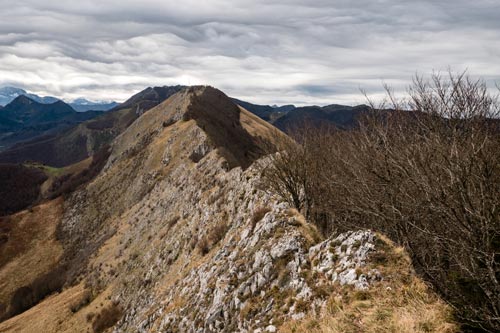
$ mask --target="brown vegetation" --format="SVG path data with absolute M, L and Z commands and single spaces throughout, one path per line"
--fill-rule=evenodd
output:
M 211 229 L 208 234 L 200 239 L 197 244 L 200 254 L 203 255 L 207 254 L 213 246 L 214 246 L 218 243 L 224 238 L 226 234 L 229 229 L 228 223 L 220 222 Z
M 61 217 L 63 208 L 61 199 L 35 206 L 31 211 L 24 211 L 0 220 L 0 233 L 4 241 L 0 245 L 0 301 L 3 305 L 3 309 L 0 309 L 0 321 L 24 311 L 54 291 L 58 291 L 64 282 L 64 269 L 58 268 L 57 263 L 60 259 L 63 251 L 61 246 L 55 238 L 55 231 Z
M 295 142 L 284 142 L 282 153 L 274 156 L 271 165 L 264 172 L 265 181 L 273 191 L 302 211 L 326 233 L 353 228 L 370 228 L 384 232 L 408 250 L 417 269 L 455 309 L 465 328 L 499 331 L 500 327 L 500 218 L 499 209 L 500 187 L 500 134 L 498 128 L 499 102 L 488 93 L 486 85 L 481 81 L 473 81 L 465 75 L 450 75 L 447 79 L 435 74 L 430 82 L 417 78 L 409 92 L 409 100 L 397 101 L 388 90 L 391 111 L 384 106 L 376 108 L 360 123 L 360 128 L 350 132 L 341 132 L 326 128 L 298 131 Z
M 210 250 L 210 248 L 208 240 L 205 236 L 198 241 L 197 246 L 199 251 L 202 256 L 206 255 Z

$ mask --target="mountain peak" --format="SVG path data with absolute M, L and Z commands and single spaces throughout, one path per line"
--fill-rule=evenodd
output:
M 25 95 L 19 95 L 10 102 L 9 105 L 25 105 L 34 104 L 32 103 L 41 104 L 37 102 L 30 98 Z
M 426 285 L 414 279 L 404 253 L 370 230 L 351 231 L 325 238 L 299 212 L 262 187 L 262 169 L 271 159 L 256 160 L 284 135 L 262 119 L 238 106 L 221 91 L 209 86 L 148 88 L 114 110 L 78 127 L 82 131 L 73 131 L 47 148 L 35 150 L 46 155 L 63 147 L 62 154 L 78 152 L 78 143 L 69 139 L 77 138 L 85 148 L 98 141 L 102 149 L 91 158 L 58 171 L 55 178 L 52 169 L 47 168 L 50 180 L 33 193 L 66 194 L 3 220 L 6 225 L 0 233 L 3 266 L 0 271 L 7 283 L 0 296 L 0 321 L 0 331 L 39 332 L 115 331 L 134 332 L 245 332 L 308 331 L 312 324 L 306 323 L 296 329 L 287 329 L 286 325 L 294 319 L 312 317 L 332 305 L 344 309 L 339 321 L 351 316 L 358 330 L 359 305 L 369 304 L 369 321 L 380 321 L 378 313 L 389 313 L 391 321 L 400 313 L 421 314 L 411 302 L 414 292 L 388 308 L 387 300 L 390 295 L 405 295 L 409 285 Z M 421 288 L 416 290 L 426 302 L 426 312 L 435 317 L 448 317 L 439 302 Z M 8 172 L 20 180 L 30 170 L 9 167 Z M 98 135 L 85 138 L 82 134 L 94 132 Z M 38 261 L 41 252 L 47 260 Z M 103 141 L 107 134 L 113 141 Z M 141 108 L 155 104 L 150 110 Z
M 118 139 L 115 143 L 113 153 L 117 159 L 126 158 L 127 151 L 143 150 L 159 136 L 176 129 L 181 129 L 187 133 L 178 136 L 186 150 L 190 150 L 189 156 L 192 161 L 198 162 L 211 151 L 216 150 L 225 160 L 229 169 L 239 166 L 245 169 L 255 160 L 264 154 L 268 139 L 274 135 L 275 129 L 269 124 L 233 103 L 231 99 L 221 91 L 209 86 L 192 86 L 184 88 L 156 107 L 139 117 Z
M 225 93 L 211 86 L 196 86 L 188 88 L 188 91 L 191 95 L 191 102 L 184 116 L 187 119 L 191 119 L 195 120 L 198 126 L 206 133 L 210 140 L 219 150 L 221 155 L 225 157 L 230 167 L 240 166 L 245 169 L 255 160 L 264 155 L 264 150 L 258 139 L 252 136 L 242 123 L 242 111 Z

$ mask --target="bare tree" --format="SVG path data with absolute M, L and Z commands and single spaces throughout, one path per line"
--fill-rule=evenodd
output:
M 293 148 L 281 153 L 290 161 L 305 159 L 299 163 L 307 180 L 298 187 L 307 197 L 308 218 L 320 224 L 323 230 L 336 230 L 357 227 L 379 230 L 406 247 L 412 257 L 415 267 L 456 309 L 456 313 L 467 326 L 493 332 L 500 330 L 500 134 L 499 103 L 497 97 L 491 95 L 483 80 L 473 80 L 465 74 L 455 75 L 451 73 L 447 76 L 433 75 L 429 81 L 416 76 L 406 100 L 396 99 L 391 91 L 387 90 L 387 103 L 375 107 L 362 119 L 358 130 L 347 132 L 327 130 L 304 130 L 305 135 Z M 295 178 L 283 176 L 287 182 L 297 185 Z

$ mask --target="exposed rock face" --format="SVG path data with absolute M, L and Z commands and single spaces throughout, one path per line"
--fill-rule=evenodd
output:
M 302 225 L 297 223 L 297 216 L 287 216 L 287 210 L 282 206 L 278 205 L 259 222 L 252 232 L 250 226 L 243 229 L 240 238 L 230 238 L 210 261 L 193 270 L 172 289 L 163 301 L 165 305 L 160 307 L 153 317 L 162 317 L 158 328 L 162 331 L 201 332 L 234 332 L 239 331 L 244 332 L 261 330 L 271 332 L 277 328 L 272 324 L 279 324 L 288 318 L 301 318 L 308 312 L 317 310 L 324 305 L 326 295 L 320 292 L 333 287 L 336 278 L 331 279 L 329 274 L 315 274 L 318 270 L 311 266 L 311 258 L 331 258 L 330 254 L 333 244 L 342 238 L 347 242 L 356 242 L 361 233 L 367 237 L 359 241 L 361 248 L 370 249 L 374 246 L 369 242 L 374 236 L 371 232 L 350 233 L 341 235 L 336 239 L 330 239 L 320 244 L 326 246 L 307 248 L 310 244 L 303 234 Z M 341 276 L 346 270 L 345 266 L 353 267 L 353 277 L 345 282 L 339 278 L 341 283 L 355 284 L 358 288 L 369 288 L 368 279 L 363 275 L 357 276 L 355 269 L 363 266 L 365 261 L 353 253 L 345 253 L 341 260 L 323 261 L 321 268 Z M 174 311 L 165 313 L 165 309 L 179 294 L 186 299 L 186 303 Z M 340 246 L 334 249 L 340 251 Z
M 369 252 L 374 248 L 374 234 L 368 231 L 348 233 L 312 246 L 318 239 L 314 229 L 305 223 L 300 215 L 259 190 L 259 171 L 253 167 L 243 172 L 239 167 L 225 173 L 221 160 L 218 172 L 212 174 L 208 171 L 218 162 L 213 151 L 197 167 L 199 172 L 206 173 L 219 184 L 205 200 L 182 203 L 184 196 L 205 197 L 198 189 L 209 179 L 198 179 L 198 183 L 193 181 L 193 175 L 180 178 L 182 191 L 177 193 L 167 182 L 161 182 L 149 195 L 156 198 L 159 208 L 145 206 L 134 215 L 140 217 L 124 241 L 134 246 L 134 240 L 151 229 L 162 228 L 161 215 L 171 216 L 176 210 L 180 212 L 180 219 L 158 246 L 147 247 L 133 259 L 126 262 L 127 272 L 142 271 L 145 275 L 129 275 L 125 277 L 127 287 L 117 291 L 116 299 L 127 305 L 128 310 L 123 320 L 118 323 L 115 332 L 238 332 L 249 332 L 259 329 L 270 332 L 287 318 L 301 318 L 309 311 L 319 311 L 324 304 L 326 294 L 336 282 L 352 284 L 359 288 L 368 288 L 369 279 L 362 275 L 357 275 L 356 269 L 365 266 Z M 201 242 L 224 219 L 228 219 L 227 231 L 209 253 L 202 257 L 193 241 Z M 252 221 L 252 214 L 261 205 L 271 210 L 259 221 Z M 221 215 L 221 209 L 230 213 Z
M 369 282 L 382 279 L 380 273 L 375 269 L 370 270 L 367 274 L 359 274 L 355 270 L 366 265 L 369 253 L 375 249 L 374 241 L 376 236 L 372 231 L 357 231 L 355 232 L 348 232 L 340 235 L 334 239 L 329 239 L 309 249 L 309 255 L 310 259 L 316 262 L 313 269 L 318 272 L 325 274 L 325 276 L 333 281 L 339 281 L 341 285 L 354 285 L 356 289 L 365 290 L 369 288 Z

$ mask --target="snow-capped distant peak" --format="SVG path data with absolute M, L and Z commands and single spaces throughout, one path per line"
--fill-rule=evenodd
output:
M 80 111 L 80 112 L 92 110 L 99 111 L 106 111 L 114 107 L 119 104 L 113 101 L 92 101 L 82 97 L 80 97 L 70 102 L 70 104 L 76 111 Z
M 70 102 L 74 104 L 85 105 L 100 105 L 113 103 L 113 101 L 101 101 L 103 100 L 95 101 L 89 100 L 85 98 L 81 97 L 74 100 Z
M 61 100 L 57 98 L 50 96 L 41 97 L 35 94 L 30 93 L 20 88 L 9 86 L 0 87 L 0 105 L 3 106 L 7 105 L 20 95 L 24 95 L 33 100 L 39 103 L 46 104 L 51 104 Z M 92 101 L 82 97 L 67 102 L 77 111 L 83 112 L 91 110 L 100 111 L 105 111 L 109 110 L 119 104 L 113 101 Z
M 1 87 L 0 90 L 0 105 L 4 106 L 9 103 L 16 98 L 21 95 L 23 95 L 27 94 L 25 90 L 19 88 L 6 86 L 8 87 Z

